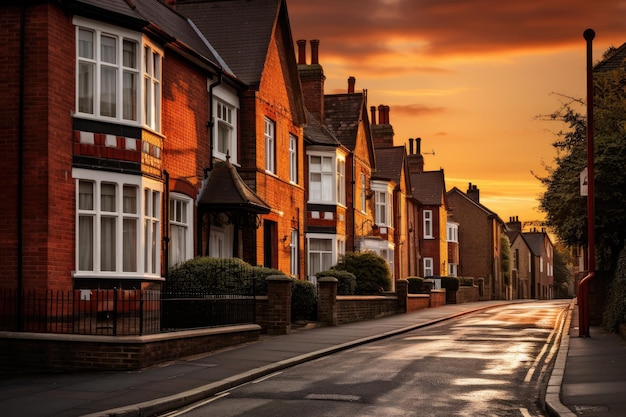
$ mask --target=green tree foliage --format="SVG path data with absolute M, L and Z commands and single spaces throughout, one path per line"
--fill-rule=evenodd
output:
M 598 270 L 614 271 L 619 251 L 624 247 L 626 232 L 626 113 L 626 70 L 622 69 L 594 74 L 594 133 L 595 209 L 596 265 Z M 547 188 L 540 200 L 540 207 L 546 214 L 546 220 L 553 229 L 561 242 L 568 246 L 584 246 L 587 242 L 587 208 L 586 197 L 580 196 L 579 183 L 579 174 L 587 166 L 586 137 L 586 118 L 575 109 L 584 101 L 571 99 L 549 118 L 565 122 L 569 129 L 557 133 L 558 139 L 553 145 L 557 150 L 554 168 L 548 168 L 548 176 L 539 179 Z
M 555 248 L 554 253 L 554 267 L 553 271 L 555 292 L 555 298 L 568 298 L 572 297 L 569 285 L 573 277 L 572 272 L 568 265 L 571 262 L 566 254 L 562 253 L 561 248 Z
M 509 237 L 502 233 L 500 240 L 501 248 L 500 256 L 501 260 L 500 262 L 502 275 L 504 284 L 508 286 L 510 283 L 510 276 L 511 254 L 511 249 Z
M 603 326 L 610 331 L 617 331 L 620 324 L 622 323 L 626 323 L 626 248 L 623 248 L 619 257 L 615 275 L 613 279 L 609 293 L 609 299 L 606 307 L 604 311 Z
M 391 289 L 391 272 L 386 260 L 373 252 L 366 251 L 364 252 L 349 252 L 342 256 L 338 264 L 333 267 L 333 269 L 344 270 L 353 273 L 357 278 L 356 294 L 377 294 L 381 291 L 387 291 Z

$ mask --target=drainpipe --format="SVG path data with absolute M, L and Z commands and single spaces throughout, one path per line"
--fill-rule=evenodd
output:
M 20 31 L 19 72 L 18 113 L 18 152 L 17 161 L 18 165 L 17 170 L 18 177 L 17 192 L 17 296 L 17 331 L 23 331 L 22 293 L 23 289 L 23 176 L 24 154 L 24 114 L 25 62 L 25 40 L 26 34 L 25 27 L 26 7 L 25 2 L 20 2 Z
M 589 282 L 595 277 L 595 223 L 594 168 L 594 143 L 593 130 L 594 126 L 593 115 L 593 100 L 594 96 L 592 56 L 592 42 L 595 36 L 595 32 L 591 29 L 586 29 L 583 35 L 587 45 L 587 165 L 588 187 L 587 199 L 588 247 L 588 274 L 578 283 L 579 325 L 579 337 L 589 337 L 589 313 L 588 300 Z
M 165 200 L 164 209 L 165 231 L 165 235 L 163 241 L 165 245 L 164 256 L 165 278 L 167 279 L 169 276 L 169 268 L 170 228 L 169 208 L 170 194 L 170 183 L 169 185 L 170 176 L 168 171 L 164 169 L 163 173 L 165 178 Z
M 209 93 L 209 120 L 206 125 L 208 132 L 210 148 L 209 161 L 209 167 L 204 169 L 204 178 L 208 178 L 208 172 L 212 171 L 213 167 L 213 158 L 214 140 L 213 129 L 214 125 L 213 98 L 213 89 L 222 83 L 223 77 L 223 69 L 218 69 L 218 77 L 217 81 L 209 85 L 208 91 Z M 202 243 L 203 239 L 202 238 L 202 215 L 198 210 L 197 230 L 196 235 L 198 252 L 201 257 L 204 253 Z M 207 247 L 209 244 L 210 239 L 207 239 Z

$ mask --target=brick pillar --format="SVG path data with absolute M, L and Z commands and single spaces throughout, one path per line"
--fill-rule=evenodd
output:
M 271 275 L 266 278 L 268 290 L 267 323 L 267 333 L 271 335 L 288 334 L 291 329 L 291 305 L 292 279 L 284 275 Z
M 326 325 L 332 326 L 336 326 L 338 321 L 337 300 L 338 279 L 331 277 L 323 277 L 318 279 L 318 321 Z
M 398 310 L 405 313 L 407 312 L 408 296 L 408 280 L 401 279 L 396 281 L 396 294 L 398 301 Z

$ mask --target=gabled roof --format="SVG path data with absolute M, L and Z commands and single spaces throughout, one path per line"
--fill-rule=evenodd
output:
M 76 14 L 97 20 L 111 22 L 137 30 L 141 30 L 159 37 L 163 40 L 194 52 L 200 57 L 218 67 L 221 59 L 202 38 L 196 31 L 192 24 L 187 19 L 158 0 L 134 0 L 130 1 L 120 0 L 61 0 L 62 4 Z
M 546 233 L 542 232 L 524 232 L 523 235 L 534 256 L 542 256 L 542 250 L 544 246 L 545 238 L 549 238 Z
M 374 176 L 376 178 L 383 178 L 391 180 L 398 184 L 400 183 L 402 173 L 406 168 L 406 154 L 404 146 L 394 146 L 396 147 L 380 148 L 375 148 L 376 160 L 376 172 Z
M 410 175 L 410 179 L 412 187 L 412 195 L 423 205 L 447 205 L 444 171 L 442 169 L 438 171 L 426 171 L 418 173 L 413 173 Z
M 353 151 L 355 149 L 359 124 L 362 119 L 362 112 L 365 98 L 363 93 L 352 93 L 350 94 L 337 94 L 324 96 L 324 104 L 325 124 L 328 128 L 339 140 L 344 145 Z
M 593 69 L 594 72 L 606 72 L 611 71 L 625 67 L 626 55 L 626 43 L 619 47 L 607 58 L 601 61 L 594 66 Z
M 496 213 L 492 211 L 483 205 L 475 201 L 466 194 L 456 187 L 454 187 L 449 191 L 448 190 L 447 195 L 456 194 L 463 198 L 467 202 L 472 205 L 479 209 L 489 216 L 493 216 L 497 221 L 503 225 L 505 224 Z M 454 214 L 451 215 L 454 216 Z
M 322 125 L 320 121 L 311 113 L 307 109 L 307 123 L 304 127 L 303 131 L 304 135 L 304 140 L 310 145 L 320 145 L 338 147 L 342 146 L 340 141 L 330 132 L 326 126 Z
M 215 163 L 213 169 L 209 174 L 206 185 L 198 201 L 198 205 L 210 211 L 242 211 L 260 214 L 268 214 L 271 210 L 269 206 L 253 191 L 247 186 L 239 175 L 236 169 L 230 162 L 230 158 L 227 157 L 227 160 Z
M 221 56 L 237 77 L 249 85 L 256 85 L 260 82 L 266 59 L 271 37 L 274 31 L 284 0 L 218 0 L 214 1 L 200 0 L 178 0 L 176 4 L 176 10 L 191 19 Z

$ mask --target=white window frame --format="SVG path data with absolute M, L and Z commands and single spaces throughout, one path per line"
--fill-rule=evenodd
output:
M 75 269 L 74 278 L 130 278 L 134 279 L 143 277 L 153 279 L 161 279 L 161 227 L 160 223 L 162 183 L 139 176 L 76 168 L 71 171 L 76 185 L 76 212 L 75 227 L 76 232 Z M 115 219 L 115 243 L 114 248 L 115 264 L 112 269 L 103 270 L 102 257 L 102 229 L 103 219 Z M 102 209 L 102 184 L 115 185 L 115 207 L 112 211 Z M 93 199 L 91 208 L 81 207 L 80 182 L 93 183 Z M 125 187 L 133 187 L 137 190 L 135 207 L 132 211 L 125 205 L 123 191 Z M 131 221 L 135 220 L 134 246 L 124 246 L 124 233 L 130 231 L 124 229 L 125 221 Z M 81 219 L 92 218 L 90 242 L 81 241 Z M 90 251 L 91 268 L 81 268 L 81 251 L 86 248 Z M 135 254 L 134 270 L 125 270 L 125 256 L 130 251 Z
M 449 222 L 447 224 L 447 241 L 449 242 L 458 243 L 458 224 Z
M 337 199 L 337 203 L 341 205 L 346 206 L 346 175 L 345 171 L 346 167 L 346 163 L 345 158 L 339 157 L 338 156 L 336 164 L 336 177 Z
M 296 135 L 289 134 L 289 165 L 290 183 L 294 184 L 298 184 L 298 143 Z
M 361 210 L 362 214 L 367 212 L 367 207 L 366 203 L 367 197 L 367 192 L 366 177 L 364 173 L 360 173 L 361 191 Z
M 434 261 L 432 257 L 427 257 L 423 258 L 423 274 L 424 278 L 432 276 L 434 276 Z
M 337 263 L 338 259 L 338 236 L 336 235 L 311 233 L 306 235 L 307 243 L 307 276 L 313 276 L 318 272 L 329 269 Z M 329 249 L 323 250 L 317 250 L 313 249 L 315 241 L 319 241 L 321 240 L 327 241 Z M 320 256 L 317 263 L 312 259 L 312 255 L 319 254 Z M 327 262 L 326 260 L 327 265 L 325 264 L 323 256 L 324 254 L 328 255 Z
M 162 73 L 163 50 L 138 33 L 114 26 L 75 16 L 73 20 L 76 33 L 76 66 L 75 115 L 84 118 L 103 120 L 121 124 L 141 126 L 159 132 L 161 131 Z M 115 98 L 115 108 L 114 115 L 102 115 L 103 109 L 101 102 L 103 83 L 103 71 L 107 68 L 115 72 L 114 84 Z M 90 111 L 85 110 L 81 103 L 86 101 L 81 96 L 81 85 L 86 85 L 80 81 L 84 74 L 81 69 L 89 66 L 93 67 L 90 80 L 92 97 Z M 81 47 L 80 36 L 82 30 L 93 33 L 92 56 L 81 56 Z M 115 39 L 115 62 L 103 60 L 102 55 L 102 38 Z M 125 65 L 124 54 L 124 45 L 125 41 L 136 45 L 134 61 L 134 65 Z M 124 75 L 134 77 L 134 89 L 132 94 L 133 100 L 125 102 Z M 124 109 L 124 104 L 132 107 L 133 116 L 125 118 Z
M 375 211 L 374 215 L 376 224 L 383 227 L 393 227 L 393 201 L 391 189 L 388 182 L 383 182 L 373 181 L 371 187 L 374 192 L 375 204 Z
M 235 132 L 236 114 L 234 107 L 226 103 L 221 100 L 217 99 L 214 104 L 215 114 L 214 116 L 216 121 L 215 132 L 214 155 L 220 157 L 220 159 L 225 160 L 228 153 L 229 157 L 233 152 L 232 146 Z
M 265 118 L 264 121 L 265 151 L 265 161 L 266 165 L 265 168 L 266 172 L 276 175 L 276 123 L 268 118 Z
M 316 152 L 308 154 L 309 168 L 309 202 L 316 203 L 333 203 L 337 201 L 335 195 L 336 191 L 335 181 L 333 179 L 335 176 L 335 159 L 336 155 L 331 153 L 320 153 Z M 319 164 L 313 163 L 319 159 Z
M 170 231 L 169 266 L 172 267 L 193 257 L 193 237 L 194 233 L 193 216 L 194 200 L 183 194 L 175 193 L 171 193 L 168 212 L 169 217 Z
M 456 277 L 458 272 L 458 265 L 454 263 L 449 263 L 448 266 L 448 275 L 451 276 Z
M 290 245 L 289 243 L 290 249 L 290 275 L 297 278 L 299 270 L 299 236 L 298 231 L 294 229 L 295 230 L 291 230 Z
M 423 210 L 423 230 L 424 238 L 427 239 L 433 239 L 434 237 L 433 226 L 433 211 L 431 210 Z

